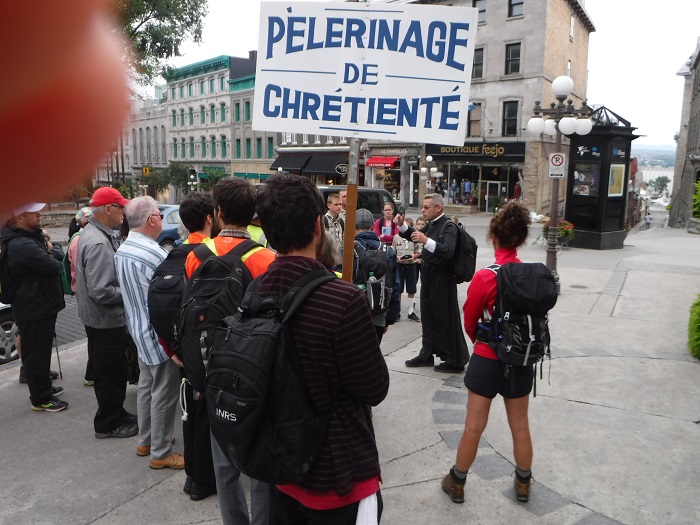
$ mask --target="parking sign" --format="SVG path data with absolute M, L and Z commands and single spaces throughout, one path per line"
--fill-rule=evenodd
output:
M 566 155 L 562 153 L 553 153 L 549 155 L 549 178 L 564 178 L 566 171 Z

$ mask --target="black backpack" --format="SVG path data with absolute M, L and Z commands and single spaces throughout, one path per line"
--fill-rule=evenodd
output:
M 355 261 L 353 276 L 353 283 L 364 289 L 369 301 L 372 314 L 381 314 L 387 311 L 391 298 L 394 281 L 394 277 L 391 260 L 394 256 L 394 252 L 386 244 L 381 243 L 378 249 L 366 248 L 356 240 L 354 246 Z M 370 280 L 370 272 L 376 280 Z
M 461 283 L 471 281 L 476 270 L 476 262 L 478 246 L 474 239 L 466 231 L 461 225 L 454 224 L 451 220 L 447 220 L 443 226 L 439 235 L 441 240 L 443 239 L 446 231 L 451 223 L 457 230 L 457 241 L 454 252 L 452 262 L 453 274 L 457 284 Z
M 543 263 L 507 263 L 502 266 L 492 265 L 486 268 L 495 273 L 497 278 L 497 296 L 493 313 L 488 326 L 487 341 L 498 357 L 506 365 L 505 372 L 508 376 L 511 366 L 533 366 L 546 356 L 550 358 L 550 334 L 548 324 L 548 312 L 555 306 L 558 296 L 556 283 L 551 271 Z M 484 321 L 488 317 L 488 313 L 484 312 Z
M 169 342 L 174 341 L 176 329 L 176 318 L 182 303 L 186 285 L 186 277 L 185 264 L 187 257 L 200 244 L 182 244 L 172 250 L 156 269 L 151 279 L 148 292 L 148 306 L 150 322 L 159 337 Z M 203 257 L 214 256 L 213 252 L 209 251 L 208 255 Z
M 258 278 L 249 287 L 236 315 L 226 317 L 215 331 L 209 355 L 206 390 L 207 408 L 212 434 L 230 461 L 242 472 L 252 478 L 269 483 L 282 484 L 300 482 L 321 453 L 325 441 L 329 415 L 317 413 L 308 393 L 298 352 L 288 323 L 315 288 L 337 277 L 326 270 L 314 270 L 297 280 L 286 294 L 279 297 L 260 297 L 257 292 Z
M 245 239 L 225 255 L 214 257 L 207 244 L 201 244 L 193 251 L 202 263 L 187 282 L 182 303 L 176 318 L 175 350 L 180 356 L 184 365 L 186 376 L 195 390 L 201 392 L 205 391 L 205 368 L 204 364 L 205 352 L 211 341 L 210 337 L 223 318 L 236 312 L 241 303 L 246 289 L 252 280 L 251 273 L 241 259 L 244 254 L 261 245 L 249 239 Z
M 0 302 L 7 304 L 11 304 L 14 300 L 20 285 L 20 280 L 14 279 L 10 275 L 7 250 L 9 240 L 0 242 Z

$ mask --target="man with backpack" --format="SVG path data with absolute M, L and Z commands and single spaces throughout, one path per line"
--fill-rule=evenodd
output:
M 185 366 L 185 371 L 193 390 L 193 399 L 198 402 L 205 399 L 205 366 L 203 359 L 201 341 L 206 341 L 209 334 L 225 315 L 232 315 L 240 304 L 242 295 L 250 281 L 264 272 L 275 258 L 275 253 L 251 241 L 247 228 L 255 212 L 255 189 L 247 180 L 228 178 L 218 182 L 212 191 L 215 219 L 221 232 L 213 239 L 203 239 L 202 244 L 188 255 L 185 265 L 188 284 L 179 319 L 180 326 L 176 344 Z M 247 502 L 239 479 L 240 471 L 233 466 L 216 440 L 212 438 L 211 446 L 221 513 L 225 525 L 249 524 Z M 251 478 L 251 512 L 253 525 L 267 523 L 269 514 L 268 485 Z M 226 305 L 228 310 L 198 322 L 203 310 L 218 310 L 211 303 L 216 295 Z M 217 281 L 206 275 L 214 271 L 219 263 L 227 264 L 225 277 Z M 210 280 L 209 285 L 220 290 L 222 295 L 209 294 L 203 280 Z M 230 271 L 239 277 L 229 280 Z M 194 322 L 187 312 L 194 312 Z
M 388 370 L 376 338 L 370 335 L 373 323 L 365 294 L 356 286 L 333 278 L 316 288 L 301 305 L 290 322 L 289 329 L 297 351 L 304 383 L 312 404 L 319 413 L 328 414 L 329 422 L 320 454 L 305 472 L 301 481 L 273 486 L 270 495 L 271 524 L 331 523 L 341 525 L 357 523 L 358 510 L 368 516 L 380 516 L 382 506 L 379 488 L 380 466 L 369 407 L 378 405 L 387 395 L 389 384 Z M 257 290 L 258 297 L 279 297 L 285 294 L 299 278 L 324 267 L 315 259 L 316 247 L 324 233 L 322 218 L 326 210 L 321 195 L 310 178 L 276 173 L 259 192 L 257 203 L 262 226 L 270 242 L 278 250 L 279 256 L 259 280 Z
M 443 197 L 438 194 L 429 194 L 425 197 L 421 211 L 427 225 L 424 229 L 416 230 L 407 226 L 402 215 L 397 215 L 394 220 L 399 227 L 401 237 L 424 245 L 421 255 L 422 264 L 421 273 L 421 297 L 422 345 L 419 355 L 406 361 L 406 367 L 433 366 L 435 371 L 447 373 L 461 373 L 470 358 L 461 323 L 461 319 L 457 298 L 457 289 L 453 265 L 453 258 L 459 236 L 458 226 L 445 215 L 443 209 Z M 434 365 L 434 354 L 444 361 L 438 365 Z
M 355 248 L 353 276 L 353 283 L 363 289 L 369 299 L 373 322 L 378 339 L 380 343 L 389 325 L 394 324 L 400 313 L 400 278 L 395 255 L 392 248 L 380 242 L 380 238 L 372 229 L 375 221 L 371 211 L 360 207 L 356 214 L 356 225 Z
M 41 211 L 46 204 L 40 203 L 30 203 L 15 210 L 0 232 L 0 301 L 12 305 L 15 321 L 22 334 L 22 345 L 21 356 L 24 373 L 29 389 L 32 410 L 55 412 L 66 410 L 68 403 L 57 398 L 63 391 L 63 387 L 53 387 L 50 372 L 51 353 L 57 313 L 65 307 L 60 277 L 61 269 L 61 257 L 52 250 L 52 245 L 41 232 Z
M 185 261 L 189 253 L 202 243 L 210 239 L 213 225 L 213 202 L 210 192 L 190 192 L 180 204 L 179 217 L 189 234 L 187 239 L 180 245 L 174 248 L 156 270 L 149 286 L 148 303 L 151 323 L 158 334 L 161 345 L 167 349 L 174 349 L 174 325 L 176 316 L 181 306 L 185 287 Z M 185 379 L 183 392 L 181 387 L 181 393 L 184 411 L 183 416 L 183 447 L 186 477 L 183 490 L 192 500 L 197 501 L 204 499 L 215 491 L 216 483 L 212 455 L 209 421 L 204 400 L 194 400 L 192 386 L 186 379 L 184 368 L 180 368 L 181 377 Z M 142 450 L 136 453 L 146 453 Z
M 325 230 L 332 233 L 340 245 L 342 245 L 344 236 L 345 222 L 344 217 L 341 217 L 342 203 L 340 195 L 337 193 L 330 193 L 327 198 L 327 206 L 328 210 L 323 217 L 323 222 Z

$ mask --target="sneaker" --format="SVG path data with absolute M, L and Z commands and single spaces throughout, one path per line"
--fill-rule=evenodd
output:
M 424 360 L 419 356 L 417 356 L 404 362 L 406 367 L 432 367 L 434 364 L 434 358 L 431 356 L 429 360 Z
M 62 394 L 64 390 L 62 387 L 51 387 L 51 395 L 55 397 L 56 397 Z
M 414 313 L 416 312 L 412 312 L 408 314 L 407 318 L 411 320 L 416 322 L 420 322 L 420 318 Z
M 93 380 L 89 380 L 85 379 L 83 382 L 83 385 L 87 387 L 94 387 L 94 382 Z
M 137 447 L 136 452 L 137 456 L 142 457 L 149 456 L 150 454 L 150 445 L 137 445 Z
M 64 410 L 68 408 L 68 403 L 64 401 L 60 400 L 56 398 L 52 398 L 52 399 L 45 403 L 38 405 L 33 405 L 32 408 L 33 411 L 41 411 L 56 412 Z
M 101 432 L 95 432 L 95 437 L 99 439 L 112 438 L 126 438 L 135 436 L 138 432 L 138 425 L 130 425 L 124 424 L 119 426 L 113 430 L 109 432 L 99 433 Z
M 52 380 L 54 380 L 58 379 L 59 375 L 59 373 L 55 371 L 51 370 L 50 371 L 50 376 Z
M 138 419 L 136 414 L 125 412 L 123 416 L 122 417 L 122 422 L 127 425 L 131 425 L 138 424 Z
M 449 473 L 444 477 L 441 483 L 442 490 L 449 496 L 452 502 L 457 503 L 464 503 L 464 486 L 467 480 L 458 480 L 453 474 L 452 467 Z
M 531 483 L 531 478 L 524 482 L 519 479 L 517 473 L 515 473 L 514 481 L 514 485 L 516 496 L 516 500 L 520 502 L 528 502 Z
M 185 465 L 183 455 L 176 453 L 172 453 L 171 455 L 161 459 L 150 459 L 149 465 L 151 469 L 159 469 L 168 468 L 178 470 L 184 469 Z

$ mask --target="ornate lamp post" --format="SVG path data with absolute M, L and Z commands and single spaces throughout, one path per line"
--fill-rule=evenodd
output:
M 579 109 L 574 108 L 572 100 L 568 98 L 574 86 L 573 80 L 567 76 L 559 76 L 552 83 L 552 90 L 558 102 L 550 104 L 550 108 L 541 108 L 540 101 L 536 101 L 533 111 L 533 117 L 527 122 L 527 130 L 530 134 L 539 135 L 543 133 L 556 135 L 555 151 L 562 153 L 562 134 L 569 135 L 576 133 L 584 136 L 592 130 L 592 122 L 589 118 L 590 110 L 584 101 Z M 552 271 L 559 287 L 559 278 L 557 272 L 557 229 L 559 210 L 559 178 L 552 178 L 552 190 L 549 229 L 548 229 L 546 257 L 546 266 Z

